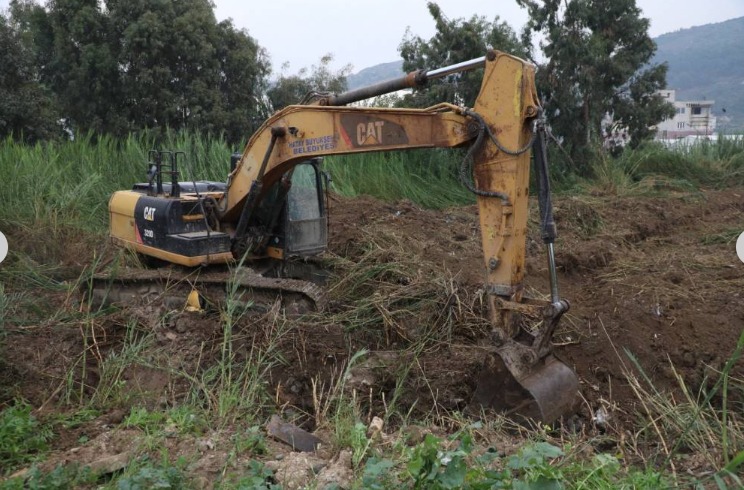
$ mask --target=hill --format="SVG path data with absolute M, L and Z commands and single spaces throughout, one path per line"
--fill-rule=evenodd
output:
M 677 98 L 684 100 L 715 100 L 714 113 L 719 118 L 718 125 L 720 130 L 744 129 L 744 52 L 741 48 L 744 44 L 744 17 L 718 23 L 699 26 L 662 35 L 655 39 L 658 47 L 654 62 L 667 62 L 669 66 L 667 78 L 667 86 L 677 90 Z
M 689 28 L 662 35 L 654 39 L 658 47 L 653 63 L 667 62 L 669 66 L 667 78 L 667 86 L 677 90 L 677 98 L 684 100 L 714 100 L 713 112 L 718 118 L 719 131 L 744 130 L 744 49 L 744 17 L 718 23 Z M 403 75 L 402 61 L 398 60 L 369 67 L 349 76 L 347 79 L 349 90 Z
M 347 77 L 348 90 L 351 90 L 368 85 L 398 77 L 404 74 L 402 67 L 402 59 L 397 61 L 389 62 L 376 65 L 363 69 L 357 73 L 352 74 Z

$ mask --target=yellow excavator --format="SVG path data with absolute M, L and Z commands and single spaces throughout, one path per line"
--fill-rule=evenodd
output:
M 324 291 L 312 278 L 320 274 L 303 259 L 325 251 L 328 235 L 324 188 L 327 184 L 319 165 L 322 156 L 439 147 L 468 147 L 461 173 L 464 184 L 477 196 L 490 321 L 493 326 L 490 352 L 485 358 L 471 405 L 492 408 L 550 423 L 574 410 L 578 394 L 577 375 L 552 353 L 551 339 L 559 321 L 570 305 L 559 297 L 553 245 L 555 237 L 547 169 L 545 132 L 534 80 L 535 66 L 508 54 L 490 49 L 484 57 L 442 68 L 416 71 L 403 77 L 339 94 L 313 93 L 300 105 L 291 105 L 273 114 L 251 137 L 242 154 L 233 156 L 227 183 L 179 180 L 183 154 L 157 151 L 149 152 L 148 181 L 113 195 L 109 202 L 111 238 L 118 244 L 151 258 L 180 266 L 161 269 L 125 271 L 99 279 L 130 287 L 131 299 L 143 294 L 149 284 L 180 282 L 183 278 L 201 294 L 225 289 L 225 275 L 206 266 L 233 262 L 261 264 L 236 274 L 238 283 L 253 293 L 295 295 L 322 310 Z M 473 109 L 442 103 L 425 109 L 352 107 L 347 104 L 406 88 L 425 86 L 430 80 L 482 67 L 482 85 Z M 536 173 L 542 237 L 546 245 L 551 288 L 550 301 L 527 299 L 523 286 L 524 278 L 531 152 Z M 537 333 L 522 329 L 524 315 L 542 317 Z M 191 267 L 200 273 L 187 276 Z

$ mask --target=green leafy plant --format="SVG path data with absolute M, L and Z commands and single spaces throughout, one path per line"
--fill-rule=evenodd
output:
M 244 431 L 241 431 L 233 435 L 233 441 L 235 445 L 235 449 L 238 454 L 247 453 L 253 455 L 261 455 L 266 454 L 267 450 L 266 440 L 259 426 L 253 426 Z
M 381 490 L 395 487 L 398 483 L 393 470 L 395 463 L 389 459 L 380 458 L 373 456 L 367 460 L 362 473 L 362 487 L 366 489 L 375 490 Z
M 0 414 L 0 466 L 6 472 L 32 460 L 48 449 L 47 442 L 51 439 L 52 435 L 50 428 L 40 423 L 31 413 L 31 407 L 23 402 L 17 402 L 16 404 L 5 409 Z
M 439 447 L 441 440 L 431 434 L 427 434 L 423 442 L 414 448 L 413 455 L 407 466 L 407 470 L 414 483 L 414 488 L 449 489 L 462 488 L 465 482 L 467 467 L 465 459 L 472 446 L 472 442 L 469 436 L 464 437 L 457 449 L 449 451 L 441 451 Z
M 24 489 L 45 490 L 62 490 L 79 487 L 96 483 L 97 477 L 87 466 L 82 468 L 77 465 L 72 464 L 70 465 L 58 466 L 49 472 L 43 472 L 37 467 L 32 467 L 25 475 L 10 479 L 0 482 L 0 490 L 20 490 Z
M 247 467 L 239 479 L 233 484 L 225 484 L 219 485 L 219 488 L 233 488 L 237 490 L 281 490 L 281 486 L 276 484 L 273 473 L 270 469 L 266 468 L 262 463 L 256 460 L 250 460 Z
M 152 466 L 149 465 L 139 468 L 134 474 L 121 477 L 117 482 L 117 490 L 134 490 L 159 489 L 177 489 L 186 488 L 186 479 L 183 473 L 179 468 L 172 466 Z
M 149 411 L 144 407 L 132 407 L 129 415 L 124 419 L 123 424 L 126 427 L 135 427 L 143 430 L 146 434 L 151 435 L 155 432 L 162 429 L 166 420 L 166 413 L 155 411 Z

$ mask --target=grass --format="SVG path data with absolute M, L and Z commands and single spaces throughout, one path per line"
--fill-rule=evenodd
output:
M 224 181 L 228 172 L 230 151 L 225 141 L 218 138 L 202 138 L 192 134 L 167 132 L 158 142 L 152 135 L 144 134 L 120 140 L 107 136 L 84 135 L 73 141 L 41 143 L 31 146 L 19 144 L 9 139 L 0 143 L 0 173 L 14 177 L 0 181 L 0 193 L 6 199 L 0 211 L 0 223 L 13 228 L 37 229 L 41 228 L 57 237 L 69 228 L 100 232 L 107 227 L 106 205 L 110 196 L 115 190 L 131 188 L 134 183 L 145 180 L 147 153 L 150 148 L 178 149 L 187 153 L 188 166 L 182 170 L 182 178 L 210 179 Z
M 719 488 L 741 488 L 744 484 L 739 476 L 744 463 L 744 422 L 741 418 L 741 401 L 744 394 L 744 381 L 733 376 L 732 370 L 744 353 L 744 331 L 742 331 L 734 351 L 720 371 L 712 373 L 715 379 L 705 379 L 699 388 L 688 386 L 684 378 L 671 366 L 682 394 L 680 399 L 657 389 L 642 367 L 631 353 L 627 353 L 636 370 L 625 374 L 641 405 L 645 423 L 638 434 L 659 442 L 664 465 L 669 465 L 672 471 L 676 471 L 674 462 L 681 456 L 693 454 L 703 457 L 709 466 L 720 470 L 709 476 Z
M 187 153 L 186 164 L 182 171 L 182 179 L 225 180 L 229 169 L 229 157 L 234 150 L 220 137 L 203 137 L 193 133 L 167 131 L 157 136 L 145 132 L 119 140 L 107 136 L 83 135 L 72 141 L 41 143 L 32 146 L 19 144 L 9 139 L 0 142 L 0 174 L 14 177 L 0 181 L 0 195 L 5 196 L 0 212 L 0 225 L 6 230 L 24 231 L 32 235 L 43 229 L 46 237 L 63 240 L 73 229 L 102 234 L 107 226 L 106 203 L 115 190 L 131 188 L 133 183 L 145 180 L 145 165 L 150 148 L 177 149 Z M 671 151 L 658 144 L 650 143 L 623 153 L 619 157 L 599 156 L 593 166 L 593 176 L 583 179 L 567 174 L 557 157 L 553 169 L 556 190 L 573 190 L 577 183 L 614 193 L 659 191 L 744 183 L 744 140 L 721 139 L 714 142 L 699 144 L 681 151 Z M 407 199 L 423 207 L 438 208 L 473 203 L 473 196 L 459 183 L 457 171 L 463 154 L 457 150 L 435 149 L 328 157 L 324 165 L 332 177 L 332 190 L 347 196 L 369 195 L 385 200 Z
M 145 181 L 147 153 L 150 148 L 177 149 L 186 153 L 186 168 L 182 168 L 182 180 L 191 179 L 225 181 L 229 168 L 229 157 L 233 150 L 222 138 L 203 137 L 190 133 L 167 132 L 159 137 L 144 133 L 119 140 L 106 136 L 84 135 L 73 141 L 41 143 L 32 146 L 20 144 L 8 139 L 0 142 L 0 174 L 14 177 L 0 181 L 0 194 L 5 197 L 0 212 L 0 223 L 4 229 L 44 230 L 47 236 L 61 237 L 71 229 L 101 233 L 107 226 L 107 202 L 113 191 L 130 188 L 136 182 Z M 328 158 L 326 168 L 333 177 L 333 190 L 351 196 L 367 194 L 384 199 L 408 199 L 429 207 L 441 207 L 473 201 L 469 194 L 457 184 L 456 164 L 462 156 L 457 152 L 439 150 L 403 153 L 375 154 Z
M 580 186 L 591 189 L 597 189 L 612 194 L 639 194 L 660 193 L 672 191 L 693 191 L 701 187 L 721 187 L 744 184 L 744 139 L 720 139 L 713 142 L 703 142 L 676 150 L 671 150 L 658 143 L 652 142 L 645 143 L 635 149 L 627 149 L 618 158 L 599 153 L 592 167 L 593 175 L 585 180 Z
M 406 152 L 376 153 L 352 155 L 328 158 L 323 165 L 333 178 L 332 189 L 340 194 L 353 197 L 361 195 L 370 195 L 380 199 L 390 201 L 407 199 L 423 207 L 435 209 L 474 203 L 476 199 L 460 184 L 457 172 L 463 156 L 459 150 L 418 150 Z

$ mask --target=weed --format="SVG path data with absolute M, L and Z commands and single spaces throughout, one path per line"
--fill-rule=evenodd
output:
M 719 488 L 728 488 L 727 482 L 739 489 L 743 483 L 737 475 L 744 460 L 744 425 L 740 419 L 738 410 L 731 410 L 730 401 L 731 392 L 744 393 L 744 386 L 740 380 L 731 376 L 731 371 L 744 352 L 744 330 L 742 332 L 734 350 L 713 384 L 706 380 L 701 384 L 700 391 L 695 395 L 683 378 L 671 364 L 670 368 L 676 379 L 683 396 L 681 400 L 661 391 L 654 385 L 631 352 L 626 353 L 640 374 L 640 378 L 628 370 L 626 375 L 642 407 L 642 413 L 646 423 L 639 433 L 648 434 L 651 439 L 656 438 L 663 452 L 664 462 L 676 474 L 675 461 L 681 453 L 690 452 L 701 455 L 709 465 L 720 470 L 709 477 Z M 714 398 L 720 401 L 714 404 Z M 712 388 L 706 389 L 711 384 Z
M 437 209 L 452 206 L 474 203 L 474 196 L 459 182 L 458 169 L 463 155 L 457 150 L 433 149 L 391 153 L 373 153 L 327 158 L 323 166 L 333 177 L 333 190 L 347 196 L 370 195 L 383 200 L 394 200 L 407 199 L 424 207 Z
M 204 434 L 208 427 L 208 423 L 195 408 L 189 405 L 183 404 L 172 408 L 166 414 L 165 426 L 167 431 L 171 433 L 198 435 Z
M 31 407 L 23 402 L 17 402 L 12 406 L 5 408 L 0 414 L 0 468 L 7 472 L 37 458 L 48 449 L 47 443 L 52 437 L 51 429 L 47 426 L 40 423 L 31 413 Z
M 166 420 L 166 414 L 159 411 L 149 411 L 143 407 L 132 407 L 129 415 L 122 422 L 123 426 L 129 428 L 133 427 L 141 430 L 148 436 L 160 431 L 164 427 Z
M 431 434 L 427 434 L 423 442 L 415 447 L 411 458 L 406 467 L 408 474 L 413 480 L 414 488 L 446 489 L 463 488 L 467 471 L 467 466 L 465 462 L 465 457 L 471 449 L 468 445 L 470 440 L 466 439 L 459 449 L 452 451 L 439 451 L 440 440 Z
M 63 466 L 58 466 L 49 472 L 43 472 L 37 467 L 32 467 L 25 475 L 10 479 L 0 482 L 0 490 L 20 490 L 24 489 L 45 490 L 63 490 L 73 488 L 77 488 L 94 484 L 98 478 L 88 467 L 80 467 L 76 465 L 65 465 Z
M 255 490 L 281 490 L 282 487 L 275 482 L 273 472 L 264 466 L 261 462 L 251 459 L 248 463 L 248 467 L 243 470 L 241 476 L 234 482 L 220 482 L 217 487 L 218 489 Z
M 101 414 L 96 410 L 89 408 L 84 408 L 68 413 L 62 413 L 54 414 L 47 418 L 47 422 L 54 426 L 58 425 L 66 429 L 70 429 L 78 427 L 85 423 L 94 419 Z
M 446 441 L 429 433 L 423 441 L 412 449 L 404 450 L 401 457 L 386 458 L 374 456 L 367 460 L 360 478 L 363 488 L 384 489 L 405 486 L 425 489 L 490 489 L 494 488 L 535 489 L 648 489 L 665 488 L 669 486 L 661 474 L 653 470 L 626 470 L 614 456 L 603 454 L 596 455 L 590 460 L 574 459 L 570 452 L 546 442 L 536 442 L 525 444 L 517 453 L 501 458 L 495 450 L 476 451 L 469 430 L 463 430 Z
M 182 470 L 179 466 L 173 466 L 164 460 L 162 464 L 152 464 L 148 461 L 139 464 L 118 479 L 116 483 L 117 490 L 142 490 L 155 488 L 162 489 L 178 489 L 189 488 L 188 481 Z
M 367 438 L 366 434 L 367 428 L 362 422 L 357 422 L 354 426 L 351 432 L 352 465 L 357 468 L 361 462 L 365 457 L 371 445 L 371 440 Z
M 709 235 L 706 235 L 701 238 L 701 242 L 703 245 L 724 244 L 730 244 L 735 243 L 737 239 L 741 232 L 738 228 L 731 228 L 718 233 Z
M 389 459 L 375 457 L 371 457 L 367 461 L 364 468 L 361 479 L 362 487 L 367 489 L 376 490 L 381 490 L 398 487 L 400 483 L 392 470 L 395 466 L 395 463 Z
M 240 431 L 234 434 L 232 439 L 235 446 L 235 453 L 240 454 L 247 453 L 255 456 L 262 455 L 267 453 L 267 445 L 263 434 L 259 426 L 253 426 L 243 431 Z
M 152 344 L 154 340 L 153 332 L 143 332 L 135 319 L 131 319 L 127 322 L 124 338 L 118 350 L 107 354 L 105 358 L 97 350 L 96 328 L 100 328 L 94 314 L 83 320 L 84 324 L 82 328 L 83 334 L 84 349 L 81 357 L 78 361 L 77 366 L 81 371 L 80 378 L 85 380 L 85 371 L 87 367 L 87 357 L 89 353 L 94 355 L 99 365 L 100 379 L 89 401 L 90 405 L 96 407 L 104 407 L 112 405 L 125 405 L 132 400 L 139 394 L 128 387 L 125 377 L 125 373 L 127 369 L 136 364 L 146 364 L 141 358 L 142 352 Z M 81 401 L 85 399 L 83 391 L 84 387 L 81 382 L 78 396 Z

